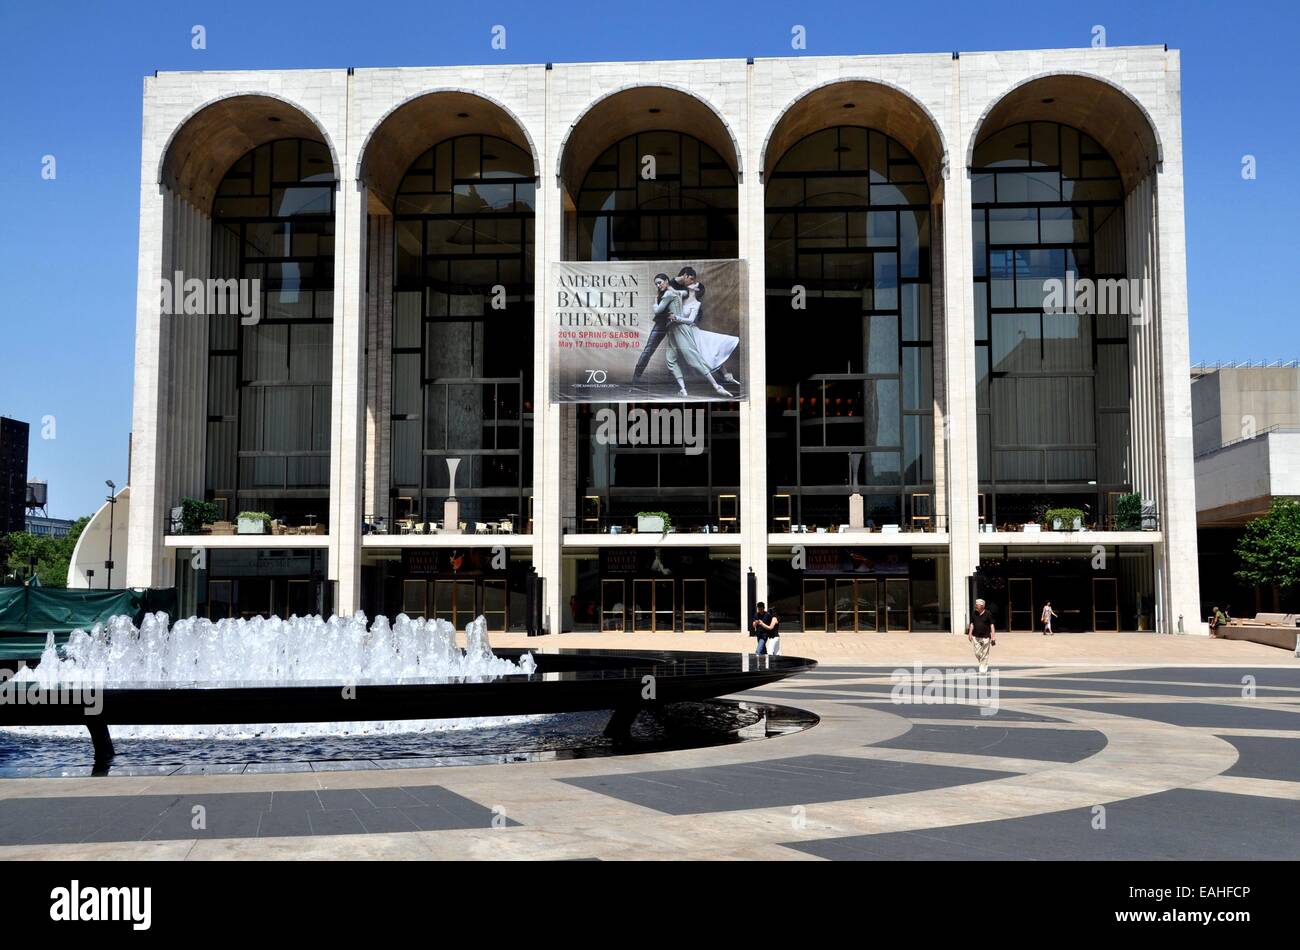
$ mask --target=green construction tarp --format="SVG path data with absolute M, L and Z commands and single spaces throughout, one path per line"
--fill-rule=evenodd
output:
M 0 638 L 26 634 L 65 634 L 77 629 L 87 629 L 114 616 L 125 615 L 138 625 L 145 614 L 162 611 L 174 617 L 176 605 L 175 589 L 145 590 L 97 590 L 38 587 L 0 587 Z

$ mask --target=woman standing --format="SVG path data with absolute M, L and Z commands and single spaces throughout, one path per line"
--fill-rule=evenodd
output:
M 655 316 L 668 316 L 666 363 L 669 370 L 678 383 L 680 397 L 690 397 L 685 384 L 683 369 L 690 369 L 693 373 L 706 379 L 717 394 L 729 399 L 734 398 L 730 392 L 717 383 L 696 341 L 694 321 L 698 318 L 700 294 L 704 288 L 698 284 L 689 289 L 675 289 L 666 274 L 660 273 L 654 279 L 661 296 L 654 307 Z M 694 304 L 689 321 L 685 316 L 685 301 Z
M 1040 619 L 1043 625 L 1043 635 L 1048 636 L 1054 635 L 1052 629 L 1052 619 L 1058 616 L 1051 606 L 1050 600 L 1045 602 Z

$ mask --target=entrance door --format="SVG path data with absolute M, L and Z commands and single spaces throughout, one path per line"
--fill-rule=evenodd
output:
M 835 629 L 839 632 L 873 632 L 877 630 L 877 582 L 875 578 L 837 578 L 835 582 Z
M 700 578 L 682 580 L 683 596 L 682 615 L 684 631 L 708 631 L 708 607 L 707 580 Z
M 892 632 L 910 632 L 910 580 L 902 578 L 885 578 L 885 616 L 886 630 Z
M 654 578 L 656 579 L 634 579 L 633 584 L 633 632 L 672 632 L 674 628 L 674 582 L 670 579 Z
M 601 630 L 608 632 L 624 632 L 626 623 L 625 590 L 625 581 L 621 579 L 603 579 L 601 585 L 602 596 L 601 609 Z
M 1008 630 L 1013 631 L 1024 631 L 1033 632 L 1035 623 L 1035 615 L 1033 593 L 1033 581 L 1029 578 L 1009 578 L 1008 583 Z
M 499 579 L 484 579 L 482 583 L 482 592 L 483 606 L 482 613 L 485 618 L 489 632 L 506 632 L 508 620 L 507 613 L 508 599 L 506 581 Z
M 827 582 L 823 579 L 805 579 L 803 581 L 803 631 L 808 632 L 825 632 L 827 628 Z
M 449 621 L 458 631 L 475 619 L 476 581 L 468 580 L 438 580 L 434 582 L 433 614 L 435 618 Z
M 1099 632 L 1119 632 L 1118 610 L 1117 578 L 1093 578 L 1092 585 L 1093 613 L 1093 630 Z

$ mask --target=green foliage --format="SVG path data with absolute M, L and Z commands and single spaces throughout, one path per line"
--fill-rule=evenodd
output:
M 272 529 L 271 523 L 272 519 L 269 513 L 253 511 L 246 511 L 238 513 L 238 521 L 250 520 L 260 522 L 264 533 L 270 533 Z
M 1052 527 L 1056 519 L 1060 519 L 1062 530 L 1073 530 L 1075 520 L 1079 519 L 1081 524 L 1085 514 L 1080 508 L 1064 507 L 1047 509 L 1044 515 L 1044 522 L 1048 527 Z
M 1242 565 L 1235 575 L 1244 583 L 1263 586 L 1275 586 L 1285 589 L 1300 586 L 1300 502 L 1293 499 L 1276 498 L 1268 514 L 1247 524 L 1235 552 Z
M 0 552 L 4 557 L 4 579 L 12 583 L 20 583 L 27 579 L 31 558 L 36 558 L 36 572 L 43 586 L 61 588 L 66 587 L 68 570 L 72 554 L 80 535 L 89 521 L 89 517 L 81 517 L 74 522 L 67 536 L 62 538 L 53 538 L 17 532 L 0 536 Z
M 640 511 L 636 513 L 638 518 L 649 517 L 659 517 L 663 519 L 664 531 L 666 533 L 672 528 L 672 520 L 670 515 L 664 511 Z
M 220 512 L 219 506 L 213 501 L 205 501 L 185 496 L 181 501 L 181 510 L 182 533 L 186 535 L 195 535 L 200 533 L 203 525 L 216 521 Z
M 1142 497 L 1140 493 L 1129 493 L 1121 496 L 1116 503 L 1116 517 L 1115 530 L 1126 531 L 1142 530 Z

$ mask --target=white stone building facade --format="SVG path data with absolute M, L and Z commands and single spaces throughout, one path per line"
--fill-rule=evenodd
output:
M 412 562 L 410 551 L 497 550 L 534 567 L 545 583 L 544 618 L 551 631 L 579 626 L 573 557 L 602 558 L 606 550 L 685 547 L 724 558 L 735 575 L 722 616 L 740 618 L 747 612 L 744 578 L 753 570 L 758 600 L 780 601 L 769 585 L 770 565 L 791 560 L 792 542 L 857 551 L 925 549 L 942 564 L 933 579 L 938 629 L 963 629 L 971 578 L 985 559 L 1011 564 L 1049 546 L 1060 561 L 1136 551 L 1150 573 L 1129 628 L 1200 633 L 1184 233 L 1179 53 L 1158 46 L 978 53 L 466 67 L 162 73 L 144 79 L 136 360 L 126 584 L 139 587 L 187 586 L 195 551 L 312 551 L 332 609 L 344 614 L 364 608 L 367 569 Z M 747 262 L 750 336 L 745 372 L 751 398 L 737 407 L 738 522 L 726 533 L 682 529 L 662 537 L 608 533 L 598 519 L 585 530 L 576 410 L 548 402 L 548 353 L 533 347 L 530 381 L 531 452 L 525 454 L 528 505 L 507 534 L 397 533 L 392 482 L 393 218 L 400 181 L 420 156 L 453 136 L 476 135 L 506 141 L 528 155 L 533 167 L 532 340 L 545 340 L 550 263 L 573 258 L 579 187 L 600 154 L 630 136 L 652 130 L 678 131 L 713 149 L 734 176 L 735 255 Z M 789 149 L 817 131 L 846 125 L 878 131 L 911 155 L 923 173 L 930 212 L 929 337 L 933 371 L 924 421 L 933 449 L 926 530 L 906 530 L 917 503 L 903 496 L 899 533 L 826 531 L 802 538 L 785 532 L 797 515 L 775 525 L 768 445 L 774 439 L 769 321 L 776 294 L 768 277 L 768 188 Z M 1141 316 L 1126 321 L 1126 405 L 1096 412 L 1124 411 L 1123 481 L 1156 515 L 1142 530 L 1121 529 L 1100 510 L 1075 532 L 1009 530 L 1008 518 L 981 517 L 989 474 L 981 471 L 976 286 L 976 213 L 976 147 L 1003 129 L 1045 122 L 1080 131 L 1107 153 L 1122 184 L 1123 260 L 1104 271 L 1142 280 L 1147 298 Z M 185 534 L 171 517 L 183 498 L 211 498 L 212 332 L 207 317 L 164 314 L 156 290 L 160 277 L 213 275 L 213 207 L 221 182 L 249 151 L 287 137 L 323 145 L 333 166 L 333 293 L 317 292 L 317 307 L 330 307 L 327 405 L 316 412 L 329 449 L 318 516 L 325 533 L 267 536 Z M 835 604 L 799 617 L 809 629 L 835 629 Z M 1046 580 L 1015 593 L 1037 614 Z M 1088 451 L 1107 452 L 1104 419 Z M 709 629 L 737 629 L 741 622 L 724 620 Z M 1084 617 L 1080 629 L 1110 624 Z

